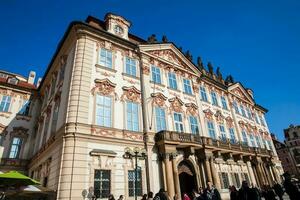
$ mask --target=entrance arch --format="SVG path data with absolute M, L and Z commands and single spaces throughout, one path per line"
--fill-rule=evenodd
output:
M 188 194 L 192 199 L 192 191 L 195 189 L 197 189 L 197 184 L 195 171 L 193 165 L 189 162 L 185 160 L 183 161 L 181 161 L 178 166 L 178 173 L 180 185 L 181 196 L 182 198 L 184 193 Z

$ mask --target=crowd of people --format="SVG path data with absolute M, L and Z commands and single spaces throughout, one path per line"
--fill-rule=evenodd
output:
M 296 200 L 300 199 L 300 192 L 297 186 L 291 181 L 291 177 L 289 173 L 284 173 L 284 179 L 283 186 L 276 182 L 274 182 L 273 187 L 266 185 L 262 186 L 262 188 L 259 188 L 252 184 L 250 188 L 247 181 L 243 181 L 241 187 L 238 189 L 233 185 L 229 187 L 230 195 L 230 200 L 262 200 L 262 198 L 266 200 L 277 200 L 276 196 L 281 200 L 283 200 L 283 196 L 285 192 L 289 196 L 290 200 Z M 192 194 L 183 193 L 181 199 L 184 200 L 221 200 L 221 196 L 218 190 L 213 186 L 211 182 L 208 182 L 206 189 L 201 187 L 197 190 L 193 190 Z M 180 200 L 177 193 L 173 198 L 169 197 L 168 193 L 164 189 L 160 189 L 158 193 L 153 196 L 152 192 L 143 195 L 141 200 Z M 110 194 L 108 200 L 115 200 L 114 196 Z M 119 196 L 118 200 L 124 200 L 123 194 Z

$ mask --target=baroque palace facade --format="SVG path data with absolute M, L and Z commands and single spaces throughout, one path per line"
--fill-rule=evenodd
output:
M 164 42 L 157 42 L 153 35 L 146 41 L 129 33 L 130 22 L 120 16 L 107 14 L 104 21 L 89 16 L 85 22 L 72 22 L 68 28 L 53 57 L 38 87 L 33 86 L 34 73 L 30 75 L 28 80 L 8 73 L 2 73 L 0 115 L 1 131 L 1 143 L 4 149 L 1 161 L 0 171 L 6 171 L 12 169 L 22 170 L 32 177 L 38 180 L 45 186 L 56 191 L 58 199 L 80 199 L 93 193 L 99 198 L 106 198 L 110 192 L 116 196 L 123 194 L 127 200 L 134 197 L 135 161 L 124 158 L 125 148 L 146 148 L 147 160 L 138 160 L 137 192 L 140 196 L 148 191 L 157 192 L 161 187 L 165 188 L 171 197 L 201 187 L 205 187 L 207 181 L 211 181 L 221 192 L 224 197 L 228 196 L 228 185 L 240 186 L 243 179 L 254 185 L 272 184 L 275 180 L 280 181 L 283 171 L 272 142 L 264 116 L 267 110 L 255 103 L 252 91 L 230 77 L 224 80 L 219 70 L 215 74 L 210 63 L 207 71 L 199 60 L 198 65 L 193 64 L 190 55 L 183 54 L 181 50 L 164 38 Z M 10 76 L 15 78 L 17 82 L 12 83 L 8 81 Z M 24 112 L 18 111 L 25 108 Z

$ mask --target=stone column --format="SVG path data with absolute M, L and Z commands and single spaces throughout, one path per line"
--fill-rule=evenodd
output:
M 279 183 L 280 183 L 280 180 L 276 171 L 275 166 L 272 165 L 271 168 L 272 171 L 276 181 Z
M 274 185 L 273 184 L 273 182 L 272 177 L 268 168 L 263 162 L 262 164 L 263 170 L 264 170 L 267 181 L 270 186 Z
M 206 183 L 205 179 L 206 181 L 205 174 L 203 164 L 203 160 L 200 160 L 198 163 L 199 170 L 200 174 L 201 183 L 201 187 L 204 187 L 202 188 L 206 187 Z
M 176 193 L 181 200 L 181 195 L 180 186 L 179 179 L 178 168 L 177 168 L 175 156 L 174 155 L 172 161 L 173 173 L 175 188 L 175 195 Z M 171 195 L 170 197 L 172 198 Z
M 212 176 L 214 185 L 216 186 L 216 188 L 220 190 L 221 187 L 219 177 L 216 171 L 213 158 L 210 158 L 210 164 Z
M 174 188 L 174 183 L 173 174 L 172 165 L 170 159 L 173 158 L 169 155 L 171 154 L 166 154 L 164 159 L 165 165 L 166 178 L 167 186 L 167 190 L 168 194 L 172 200 L 174 196 L 175 195 Z
M 251 166 L 251 165 L 250 161 L 247 161 L 246 163 L 249 176 L 250 180 L 252 184 L 256 184 L 255 180 Z
M 267 182 L 262 166 L 260 162 L 256 165 L 258 166 L 258 170 L 259 174 L 258 172 L 259 178 L 261 178 L 262 182 L 262 185 L 267 184 Z
M 205 181 L 210 182 L 212 182 L 212 176 L 210 168 L 210 164 L 208 158 L 205 158 L 204 162 L 205 160 L 205 165 L 204 166 L 207 177 L 207 180 Z
M 254 166 L 253 170 L 256 181 L 257 186 L 260 187 L 262 186 L 262 184 L 258 174 L 258 170 L 257 167 L 258 169 L 257 165 L 254 165 Z

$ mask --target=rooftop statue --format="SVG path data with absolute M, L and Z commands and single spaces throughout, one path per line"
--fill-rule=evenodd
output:
M 148 36 L 147 42 L 150 43 L 157 43 L 156 35 L 154 34 L 152 34 L 149 38 Z

